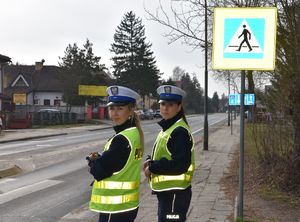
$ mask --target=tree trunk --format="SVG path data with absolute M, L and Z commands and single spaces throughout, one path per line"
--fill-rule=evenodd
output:
M 246 77 L 248 81 L 248 90 L 245 92 L 253 94 L 254 92 L 255 86 L 253 78 L 253 72 L 252 70 L 248 70 L 246 73 Z M 252 122 L 253 121 L 253 117 L 254 115 L 252 107 L 248 107 L 248 121 Z
M 253 78 L 253 72 L 252 70 L 248 70 L 246 73 L 246 77 L 248 81 L 248 88 L 247 92 L 250 93 L 254 93 L 255 86 Z

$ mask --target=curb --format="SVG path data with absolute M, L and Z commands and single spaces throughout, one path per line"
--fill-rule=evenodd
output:
M 4 140 L 0 141 L 0 145 L 2 143 L 5 143 L 17 141 L 23 141 L 33 139 L 41 138 L 50 137 L 63 135 L 67 135 L 69 133 L 59 133 L 57 134 L 52 134 L 46 135 L 34 136 L 22 138 L 12 139 Z
M 22 172 L 22 169 L 16 165 L 12 166 L 14 167 L 10 167 L 6 169 L 2 170 L 0 170 L 0 179 L 3 178 L 11 176 L 18 174 Z
M 112 128 L 112 126 L 108 126 L 106 127 L 93 129 L 89 129 L 86 131 L 92 131 L 90 132 L 94 131 L 98 131 L 101 130 L 108 129 Z

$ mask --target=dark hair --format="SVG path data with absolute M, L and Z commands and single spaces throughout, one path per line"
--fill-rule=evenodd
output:
M 178 112 L 181 113 L 182 117 L 182 118 L 187 125 L 189 126 L 188 122 L 186 118 L 183 106 L 182 102 L 177 102 L 178 105 L 182 104 L 181 105 L 181 110 Z
M 187 121 L 183 107 L 183 105 L 181 109 L 182 114 L 182 118 L 187 125 L 189 126 L 188 122 Z

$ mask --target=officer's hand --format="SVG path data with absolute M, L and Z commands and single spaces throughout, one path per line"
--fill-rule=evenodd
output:
M 151 175 L 151 173 L 149 169 L 150 161 L 152 160 L 148 159 L 150 160 L 146 160 L 143 164 L 143 167 L 144 175 L 149 178 Z
M 146 167 L 148 167 L 151 160 L 149 159 L 150 160 L 146 160 L 143 164 L 143 171 L 145 171 Z
M 94 153 L 90 153 L 90 155 L 86 157 L 87 163 L 88 161 L 88 166 L 91 167 L 95 164 L 94 163 L 98 156 L 99 156 L 101 155 L 97 152 L 92 152 Z
M 147 166 L 144 171 L 144 175 L 148 178 L 152 177 L 151 176 L 151 173 L 149 169 L 149 166 Z

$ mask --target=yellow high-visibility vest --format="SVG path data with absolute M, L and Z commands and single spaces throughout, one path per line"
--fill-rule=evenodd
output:
M 163 191 L 178 189 L 185 189 L 190 186 L 195 168 L 194 153 L 194 141 L 192 141 L 191 158 L 191 164 L 187 172 L 179 175 L 162 175 L 152 174 L 150 182 L 151 189 L 158 192 Z M 172 133 L 176 127 L 182 127 L 186 129 L 189 133 L 192 140 L 193 140 L 192 134 L 191 134 L 189 126 L 185 123 L 183 119 L 181 118 L 169 128 L 165 131 L 161 131 L 157 137 L 152 153 L 152 160 L 159 160 L 163 157 L 171 161 L 171 154 L 167 146 L 168 141 Z
M 140 149 L 140 136 L 137 127 L 132 127 L 127 129 L 126 129 L 119 133 L 125 137 L 128 141 L 131 149 L 129 157 L 124 167 L 118 172 L 116 172 L 110 177 L 100 181 L 95 180 L 93 186 L 91 198 L 89 208 L 93 211 L 107 213 L 116 213 L 123 212 L 135 209 L 139 206 L 139 188 L 140 180 L 141 158 L 142 160 Z M 104 151 L 109 149 L 112 139 L 111 139 L 105 144 Z

